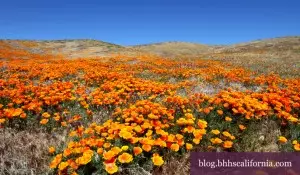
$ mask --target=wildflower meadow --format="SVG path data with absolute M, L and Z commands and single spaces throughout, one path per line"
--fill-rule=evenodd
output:
M 179 58 L 170 59 L 148 54 L 138 54 L 133 56 L 116 54 L 110 56 L 69 59 L 64 55 L 44 54 L 34 53 L 19 49 L 14 49 L 2 42 L 0 54 L 0 112 L 1 142 L 9 142 L 8 133 L 13 131 L 19 133 L 29 130 L 33 132 L 42 132 L 48 135 L 63 135 L 63 142 L 53 141 L 45 144 L 38 148 L 21 148 L 34 156 L 34 150 L 39 149 L 42 165 L 36 164 L 37 167 L 43 167 L 39 174 L 77 175 L 92 174 L 131 174 L 135 172 L 146 173 L 158 173 L 167 172 L 166 168 L 172 166 L 172 162 L 188 156 L 191 151 L 219 152 L 268 151 L 277 151 L 295 152 L 300 151 L 300 122 L 299 118 L 300 110 L 300 77 L 284 78 L 274 73 L 262 74 L 243 67 L 239 67 L 225 62 L 198 58 L 183 59 Z M 0 162 L 3 166 L 2 173 L 9 173 L 14 164 L 2 160 Z M 259 134 L 264 131 L 274 136 L 270 138 Z M 10 152 L 9 146 L 4 146 L 2 152 Z M 276 144 L 271 148 L 267 147 L 269 143 Z M 45 139 L 41 136 L 34 140 Z M 178 171 L 184 167 L 178 166 Z M 29 44 L 25 43 L 29 47 L 34 47 Z M 271 125 L 275 130 L 270 130 Z M 27 136 L 21 137 L 26 140 Z M 189 164 L 184 162 L 180 164 Z

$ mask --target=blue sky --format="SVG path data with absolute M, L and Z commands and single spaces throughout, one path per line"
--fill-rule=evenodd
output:
M 80 1 L 72 0 L 50 0 L 46 1 L 42 0 L 7 0 L 0 3 L 0 39 L 96 39 L 123 45 L 129 45 L 169 41 L 184 41 L 208 44 L 228 44 L 266 38 L 296 35 L 300 35 L 300 4 L 299 0 L 275 0 L 271 1 L 267 0 L 168 0 L 151 0 L 147 1 L 143 0 L 84 0 Z

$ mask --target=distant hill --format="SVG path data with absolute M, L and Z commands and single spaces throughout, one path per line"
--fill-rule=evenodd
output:
M 138 45 L 129 47 L 129 48 L 133 48 L 141 52 L 146 52 L 168 57 L 181 56 L 187 55 L 194 56 L 201 54 L 206 53 L 212 52 L 215 47 L 216 46 L 211 46 L 207 45 L 194 43 L 184 42 L 164 42 L 160 43 L 148 44 L 142 45 Z
M 228 45 L 209 45 L 185 42 L 168 42 L 130 46 L 124 46 L 96 40 L 83 39 L 77 40 L 51 40 L 47 41 L 31 40 L 0 40 L 0 50 L 5 47 L 7 49 L 8 47 L 27 51 L 35 53 L 43 53 L 60 54 L 68 58 L 84 58 L 100 56 L 105 56 L 113 54 L 124 54 L 128 55 L 149 54 L 154 54 L 165 57 L 172 58 L 200 58 L 218 60 L 249 68 L 249 69 L 263 73 L 266 72 L 275 72 L 285 76 L 300 76 L 300 36 L 295 36 L 293 37 L 283 37 L 270 39 L 258 40 L 250 42 Z M 4 51 L 2 55 L 10 54 Z M 20 55 L 25 55 L 20 51 Z
M 133 53 L 132 49 L 126 48 L 120 45 L 110 43 L 97 40 L 81 39 L 76 40 L 1 40 L 14 48 L 24 49 L 36 53 L 41 53 L 62 54 L 66 56 L 66 57 L 75 58 L 83 57 L 103 56 L 107 55 L 120 53 L 129 54 Z
M 300 37 L 294 36 L 296 37 L 285 37 L 261 40 L 230 45 L 209 45 L 186 42 L 166 42 L 149 44 L 130 46 L 124 46 L 120 45 L 97 40 L 86 39 L 62 40 L 0 40 L 8 44 L 14 48 L 18 48 L 40 53 L 46 52 L 59 53 L 72 57 L 80 57 L 101 56 L 114 53 L 150 53 L 168 57 L 181 56 L 190 56 L 209 55 L 217 53 L 229 54 L 236 53 L 277 52 L 285 52 L 289 51 L 298 53 L 300 49 Z
M 285 37 L 275 38 L 269 39 L 259 40 L 248 42 L 230 45 L 216 49 L 215 50 L 215 51 L 222 52 L 230 53 L 237 52 L 242 52 L 261 51 L 259 50 L 275 52 L 284 51 L 295 51 L 297 52 L 300 48 L 300 36 L 295 36 L 293 37 Z
M 246 67 L 250 69 L 261 73 L 270 72 L 274 72 L 279 74 L 283 76 L 300 77 L 300 37 L 296 36 L 294 37 L 284 37 L 269 39 L 260 40 L 249 42 L 231 45 L 215 49 L 211 52 L 206 54 L 198 55 L 201 57 L 223 61 L 231 63 L 235 65 Z

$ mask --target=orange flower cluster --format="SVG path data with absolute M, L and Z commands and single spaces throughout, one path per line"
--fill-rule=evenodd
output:
M 231 110 L 234 115 L 240 115 L 245 116 L 246 119 L 250 119 L 252 117 L 261 118 L 259 117 L 266 116 L 268 113 L 269 107 L 267 103 L 262 102 L 256 98 L 253 98 L 251 94 L 246 94 L 242 92 L 225 91 L 221 91 L 213 100 L 212 98 L 212 103 L 217 105 L 221 103 L 223 104 L 224 108 Z
M 159 95 L 168 95 L 172 93 L 176 88 L 176 86 L 168 84 L 159 83 L 151 81 L 144 80 L 130 77 L 129 77 L 122 79 L 118 79 L 114 81 L 107 81 L 101 85 L 101 86 L 91 93 L 92 99 L 92 104 L 99 105 L 115 105 L 126 104 L 130 99 L 135 98 L 142 96 L 152 96 L 152 99 L 153 98 Z
M 158 154 L 164 154 L 168 149 L 174 152 L 178 152 L 181 150 L 190 150 L 194 145 L 198 145 L 206 133 L 207 122 L 201 119 L 196 119 L 190 112 L 179 118 L 174 117 L 174 111 L 165 107 L 160 104 L 146 100 L 142 100 L 124 109 L 116 109 L 113 120 L 109 120 L 101 125 L 94 123 L 85 129 L 79 128 L 70 134 L 80 141 L 71 141 L 62 153 L 66 161 L 75 162 L 75 166 L 68 166 L 68 171 L 77 171 L 77 169 L 89 163 L 93 166 L 96 166 L 90 157 L 84 155 L 88 151 L 98 155 L 103 162 L 95 161 L 99 164 L 103 163 L 107 173 L 114 173 L 118 171 L 118 167 L 131 162 L 135 159 L 142 159 L 141 155 L 146 156 L 152 156 L 153 165 L 161 166 L 164 162 L 163 158 Z M 59 154 L 53 159 L 51 168 L 57 168 L 59 173 L 63 173 L 66 169 L 60 170 L 59 166 L 65 162 L 56 163 L 61 154 Z M 183 120 L 189 122 L 176 125 Z M 81 159 L 87 160 L 81 163 Z
M 28 41 L 19 41 L 20 43 L 19 47 L 14 47 L 7 41 L 1 40 L 0 43 L 0 58 L 3 58 L 11 60 L 18 59 L 46 59 L 63 58 L 63 56 L 61 55 L 53 55 L 48 53 L 40 54 L 34 53 L 27 50 L 24 48 L 33 48 L 37 46 L 36 43 L 35 43 Z
M 122 171 L 123 167 L 150 161 L 156 166 L 160 166 L 164 164 L 166 154 L 173 153 L 178 155 L 197 147 L 213 150 L 217 148 L 234 151 L 239 140 L 248 129 L 247 124 L 253 121 L 264 119 L 276 120 L 283 125 L 282 129 L 286 129 L 286 133 L 299 131 L 300 97 L 300 80 L 296 78 L 292 79 L 284 79 L 274 74 L 266 75 L 258 75 L 247 70 L 227 65 L 217 61 L 200 60 L 175 60 L 160 58 L 156 56 L 142 55 L 135 57 L 118 55 L 99 59 L 80 59 L 68 60 L 48 55 L 33 54 L 20 49 L 12 49 L 7 42 L 0 42 L 0 58 L 6 58 L 0 60 L 0 127 L 10 127 L 25 126 L 45 128 L 49 131 L 58 127 L 68 127 L 70 140 L 62 150 L 53 147 L 49 147 L 49 152 L 53 157 L 50 166 L 56 174 L 69 174 L 91 170 L 98 174 L 108 173 L 112 174 Z M 279 138 L 280 146 L 290 146 L 296 151 L 300 151 L 297 135 L 291 133 Z M 210 85 L 202 89 L 215 88 L 221 90 L 213 94 L 207 94 L 199 93 L 199 86 Z M 103 116 L 98 112 L 106 112 L 110 118 L 102 123 L 92 123 Z M 242 87 L 237 90 L 232 90 L 226 86 L 237 85 Z M 24 43 L 23 47 L 36 47 L 28 43 Z
M 255 117 L 256 118 L 260 118 L 264 116 L 272 116 L 274 113 L 277 117 L 286 119 L 288 121 L 296 123 L 299 122 L 298 116 L 299 114 L 300 95 L 297 91 L 293 91 L 289 89 L 270 88 L 265 92 L 239 92 L 228 90 L 230 91 L 222 91 L 214 98 L 210 100 L 212 103 L 217 105 L 222 104 L 223 107 L 231 112 L 235 115 L 241 115 L 248 119 Z
M 9 81 L 3 81 L 1 86 L 0 97 L 2 100 L 0 111 L 0 118 L 5 119 L 9 121 L 15 118 L 20 118 L 23 120 L 28 121 L 25 119 L 34 117 L 38 119 L 39 117 L 36 115 L 40 115 L 44 118 L 40 120 L 40 124 L 44 125 L 48 123 L 50 118 L 53 122 L 63 122 L 62 118 L 59 113 L 62 109 L 62 104 L 66 102 L 74 101 L 76 99 L 75 95 L 72 91 L 74 87 L 73 83 L 69 82 L 55 82 L 48 85 L 36 85 L 23 83 L 19 81 L 16 81 L 12 84 L 10 79 Z M 55 110 L 52 112 L 55 113 L 51 119 L 50 114 L 42 113 L 47 111 L 49 107 L 53 107 Z

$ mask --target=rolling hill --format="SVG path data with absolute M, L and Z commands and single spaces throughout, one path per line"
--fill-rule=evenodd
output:
M 102 56 L 108 56 L 114 54 L 123 54 L 136 56 L 140 54 L 153 54 L 170 58 L 200 58 L 224 61 L 235 65 L 242 66 L 261 73 L 267 73 L 274 72 L 284 76 L 299 76 L 300 72 L 300 36 L 294 36 L 292 37 L 283 37 L 268 39 L 229 45 L 209 45 L 185 42 L 166 42 L 140 45 L 130 46 L 124 46 L 96 40 L 85 39 L 71 40 L 49 40 L 45 41 L 39 40 L 0 40 L 0 49 L 4 47 L 9 47 L 15 49 L 24 50 L 33 53 L 38 53 L 59 54 L 69 58 L 84 58 Z
M 158 43 L 141 45 L 133 46 L 129 48 L 134 48 L 138 51 L 142 52 L 146 52 L 155 54 L 166 57 L 173 57 L 189 55 L 190 56 L 196 56 L 200 54 L 213 52 L 212 51 L 217 47 L 208 45 L 194 43 L 184 42 L 164 42 L 162 43 Z

